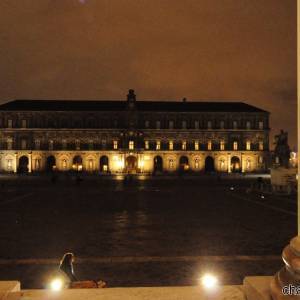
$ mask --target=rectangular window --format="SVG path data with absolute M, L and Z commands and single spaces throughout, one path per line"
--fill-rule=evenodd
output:
M 183 141 L 182 144 L 182 150 L 186 150 L 186 141 Z
M 235 141 L 233 143 L 233 150 L 237 151 L 238 149 L 238 143 L 239 142 Z
M 76 139 L 75 142 L 75 148 L 76 150 L 80 150 L 80 140 Z
M 263 121 L 259 121 L 259 129 L 262 130 L 264 126 Z
M 41 140 L 37 139 L 35 141 L 35 148 L 36 150 L 40 150 L 40 141 Z
M 169 122 L 169 129 L 173 129 L 174 127 L 174 122 L 175 121 L 171 120 Z
M 195 129 L 199 129 L 199 122 L 197 119 L 194 124 Z
M 118 149 L 118 142 L 119 141 L 115 140 L 113 142 L 113 149 L 116 150 Z
M 169 150 L 173 150 L 174 148 L 174 146 L 173 141 L 169 141 Z
M 263 151 L 264 150 L 264 146 L 263 141 L 259 141 L 259 151 Z
M 251 150 L 251 142 L 250 141 L 246 141 L 246 150 L 249 150 L 247 151 Z
M 54 140 L 49 140 L 49 150 L 53 150 L 53 143 L 54 145 L 53 141 Z
M 149 141 L 145 141 L 145 149 L 148 150 L 149 150 Z
M 133 150 L 134 148 L 134 141 L 129 141 L 129 150 Z
M 156 129 L 160 129 L 161 125 L 160 121 L 156 121 Z
M 145 128 L 149 128 L 149 121 L 147 119 L 145 122 Z
M 187 122 L 186 121 L 182 121 L 182 129 L 186 129 L 187 127 Z
M 62 150 L 66 150 L 67 148 L 67 142 L 64 138 L 62 141 Z
M 207 128 L 210 129 L 212 128 L 212 123 L 213 122 L 209 121 L 207 123 Z
M 237 129 L 237 121 L 233 121 L 233 129 Z
M 212 150 L 212 142 L 210 141 L 208 141 L 207 148 L 207 150 L 210 150 L 208 151 Z
M 224 121 L 220 121 L 220 129 L 224 129 L 225 127 L 225 122 Z
M 26 128 L 27 126 L 27 120 L 23 119 L 21 122 L 21 126 L 22 128 Z
M 196 140 L 194 144 L 194 148 L 197 152 L 199 149 L 199 142 L 197 141 Z
M 225 144 L 224 140 L 221 140 L 220 143 L 220 150 L 223 151 L 225 150 Z
M 12 148 L 13 144 L 13 139 L 12 138 L 8 138 L 7 141 L 7 150 L 12 150 L 13 146 Z
M 24 139 L 22 139 L 21 142 L 21 148 L 22 150 L 26 150 L 27 148 L 27 141 Z
M 161 143 L 162 142 L 158 141 L 156 143 L 156 150 L 160 150 L 161 148 Z
M 9 119 L 7 122 L 7 126 L 8 128 L 12 128 L 13 126 L 13 120 Z
M 251 123 L 252 122 L 248 121 L 246 123 L 246 129 L 251 129 Z
M 93 146 L 93 140 L 89 140 L 88 144 L 88 148 L 89 150 L 93 150 L 94 146 L 93 148 L 94 144 Z
M 102 146 L 102 149 L 106 149 L 106 140 L 102 140 L 101 142 Z

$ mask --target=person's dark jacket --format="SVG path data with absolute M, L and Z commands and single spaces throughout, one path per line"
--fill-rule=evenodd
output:
M 59 269 L 65 273 L 69 278 L 72 281 L 70 282 L 78 281 L 78 280 L 75 275 L 74 272 L 73 268 L 73 264 L 70 262 L 64 261 L 59 267 Z

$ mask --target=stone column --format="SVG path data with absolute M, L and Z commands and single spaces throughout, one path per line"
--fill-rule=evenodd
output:
M 228 173 L 231 173 L 231 156 L 232 155 L 228 154 L 228 163 L 227 161 L 228 167 Z
M 283 288 L 291 285 L 295 287 L 299 287 L 300 271 L 300 237 L 298 236 L 293 238 L 288 246 L 285 247 L 282 253 L 282 258 L 285 265 L 274 277 L 271 282 L 270 286 L 272 298 L 274 300 L 294 300 L 299 299 L 299 296 L 294 295 L 294 296 L 290 295 L 290 296 L 283 295 Z
M 15 153 L 14 156 L 14 173 L 17 173 L 18 162 L 17 159 L 17 153 Z
M 28 167 L 28 173 L 31 173 L 32 171 L 32 153 L 29 153 L 28 158 L 29 156 Z

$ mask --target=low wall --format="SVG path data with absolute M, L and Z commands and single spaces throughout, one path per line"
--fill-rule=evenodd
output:
M 154 287 L 132 288 L 118 288 L 96 289 L 69 289 L 56 292 L 48 290 L 20 290 L 20 282 L 13 282 L 0 282 L 0 299 L 3 300 L 80 300 L 78 299 L 87 300 L 148 300 L 152 299 L 159 300 L 205 300 L 209 299 L 214 300 L 227 300 L 231 299 L 238 300 L 246 300 L 241 286 L 221 286 L 218 291 L 213 294 L 208 294 L 199 287 L 195 286 L 183 287 Z

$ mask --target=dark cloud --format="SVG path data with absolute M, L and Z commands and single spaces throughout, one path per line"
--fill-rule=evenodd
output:
M 180 99 L 185 96 L 191 101 L 205 99 L 243 100 L 271 111 L 272 128 L 276 131 L 281 128 L 287 129 L 290 133 L 292 144 L 296 144 L 296 0 L 215 0 L 189 0 L 185 1 L 169 0 L 87 0 L 83 2 L 76 0 L 0 0 L 0 98 L 2 102 L 16 98 L 114 99 L 125 98 L 127 88 L 135 88 L 139 97 L 145 99 Z

